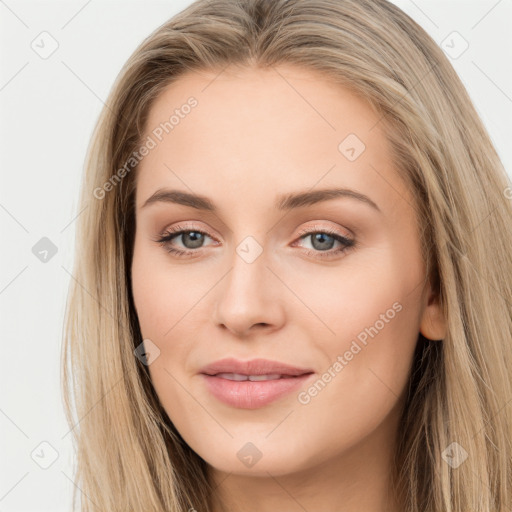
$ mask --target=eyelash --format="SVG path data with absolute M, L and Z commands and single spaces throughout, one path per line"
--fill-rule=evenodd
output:
M 312 229 L 307 229 L 300 231 L 297 238 L 302 239 L 314 234 L 325 234 L 330 236 L 343 245 L 336 249 L 331 249 L 327 251 L 321 251 L 308 249 L 304 252 L 309 256 L 324 258 L 328 258 L 347 251 L 356 246 L 356 241 L 341 235 L 337 232 L 326 228 L 319 228 L 315 225 Z M 213 239 L 207 232 L 197 229 L 182 229 L 179 227 L 169 229 L 155 241 L 163 246 L 166 251 L 179 257 L 184 257 L 198 252 L 201 248 L 194 250 L 183 250 L 172 247 L 168 244 L 171 240 L 185 233 L 193 232 L 208 236 Z

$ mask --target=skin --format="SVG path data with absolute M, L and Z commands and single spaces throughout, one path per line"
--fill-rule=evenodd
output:
M 273 69 L 229 68 L 220 73 L 188 72 L 163 91 L 151 108 L 145 137 L 193 95 L 199 103 L 141 162 L 138 170 L 136 196 L 136 232 L 132 270 L 133 294 L 142 334 L 161 350 L 149 367 L 152 380 L 165 410 L 186 442 L 210 465 L 211 476 L 216 485 L 215 510 L 354 512 L 400 511 L 400 504 L 389 485 L 390 469 L 408 377 L 419 332 L 432 341 L 444 338 L 446 329 L 437 300 L 426 281 L 412 194 L 396 173 L 378 115 L 356 95 L 310 71 L 288 65 Z M 402 308 L 367 343 L 308 404 L 300 403 L 295 391 L 260 409 L 246 410 L 223 404 L 210 394 L 198 372 L 205 365 L 228 355 L 243 360 L 261 357 L 313 369 L 315 383 L 349 348 L 358 335 L 396 305 Z M 273 208 L 277 195 L 328 188 L 348 188 L 370 197 L 380 211 L 359 200 L 344 196 L 285 212 Z M 156 190 L 164 187 L 208 196 L 219 208 L 216 214 L 164 201 L 141 207 Z M 201 243 L 179 235 L 166 245 L 195 253 L 178 258 L 156 240 L 171 227 L 208 232 Z M 367 146 L 354 162 L 347 159 L 337 147 L 352 132 Z M 334 254 L 342 244 L 327 236 L 323 245 L 314 243 L 313 234 L 328 228 L 357 242 L 348 251 Z M 250 235 L 264 251 L 250 264 L 237 254 L 237 246 Z M 241 462 L 236 453 L 251 441 L 263 455 L 251 468 Z M 310 235 L 299 235 L 301 229 L 309 229 Z M 320 257 L 330 250 L 332 257 Z

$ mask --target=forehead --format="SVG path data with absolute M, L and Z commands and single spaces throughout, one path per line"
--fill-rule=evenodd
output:
M 383 180 L 396 181 L 387 140 L 382 130 L 378 114 L 357 94 L 313 71 L 293 66 L 266 69 L 230 67 L 220 71 L 195 71 L 184 74 L 160 93 L 151 107 L 145 129 L 144 139 L 153 138 L 156 145 L 140 163 L 137 188 L 138 206 L 158 187 L 176 185 L 196 191 L 214 190 L 216 194 L 223 191 L 223 185 L 229 184 L 229 191 L 255 200 L 259 189 L 262 197 L 277 189 L 284 191 L 332 185 L 371 189 L 383 185 Z
M 341 131 L 347 127 L 354 129 L 361 128 L 361 133 L 377 123 L 379 119 L 369 104 L 359 95 L 320 73 L 314 70 L 288 65 L 269 68 L 240 68 L 233 65 L 218 71 L 204 70 L 190 71 L 181 75 L 158 95 L 150 110 L 146 129 L 147 133 L 164 120 L 169 119 L 169 115 L 183 107 L 192 96 L 199 104 L 192 109 L 191 115 L 199 111 L 204 115 L 194 115 L 196 127 L 201 122 L 213 121 L 219 133 L 228 123 L 239 121 L 244 122 L 246 129 L 257 124 L 281 126 L 292 120 L 296 122 L 299 116 L 304 123 L 312 123 L 312 128 L 320 127 L 334 132 Z M 223 119 L 211 119 L 207 114 L 219 114 L 222 111 Z M 287 130 L 294 128 L 290 125 Z

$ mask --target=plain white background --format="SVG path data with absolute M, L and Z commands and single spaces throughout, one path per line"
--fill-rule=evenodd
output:
M 189 4 L 190 0 L 154 1 L 28 1 L 0 0 L 1 62 L 0 66 L 1 148 L 0 226 L 2 230 L 0 278 L 0 303 L 2 334 L 0 421 L 0 512 L 29 511 L 69 511 L 72 490 L 73 454 L 70 435 L 61 404 L 59 365 L 64 308 L 73 260 L 73 240 L 79 187 L 85 154 L 95 122 L 121 67 L 140 42 L 156 28 Z M 438 44 L 451 47 L 453 65 L 466 86 L 494 142 L 508 172 L 512 173 L 512 38 L 511 34 L 512 4 L 509 0 L 442 1 L 422 0 L 395 0 L 397 4 L 426 29 Z M 43 264 L 31 249 L 43 237 L 49 238 L 56 247 L 57 253 Z M 52 50 L 52 45 L 59 45 L 49 57 L 43 59 L 40 53 Z M 453 59 L 463 48 L 464 40 L 470 45 L 465 52 Z

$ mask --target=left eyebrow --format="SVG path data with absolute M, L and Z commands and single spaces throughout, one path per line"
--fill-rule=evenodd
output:
M 301 208 L 337 198 L 349 198 L 358 200 L 370 206 L 381 213 L 381 211 L 377 204 L 367 196 L 351 189 L 341 188 L 323 189 L 319 190 L 285 194 L 278 197 L 275 203 L 275 208 L 279 210 L 287 210 Z M 159 189 L 144 202 L 141 208 L 144 208 L 151 204 L 159 202 L 164 202 L 178 204 L 190 207 L 198 210 L 202 210 L 215 213 L 219 210 L 215 205 L 212 200 L 205 196 L 189 193 L 184 191 L 165 189 Z
M 276 208 L 280 210 L 288 210 L 312 205 L 329 200 L 342 197 L 355 199 L 363 202 L 380 212 L 381 211 L 377 204 L 367 196 L 351 189 L 341 188 L 334 189 L 324 189 L 313 191 L 307 191 L 280 196 L 276 202 Z

